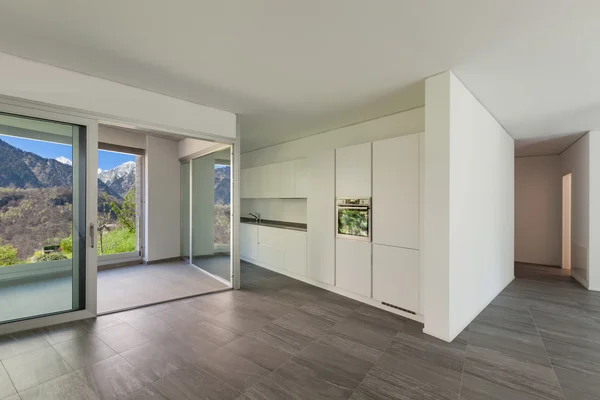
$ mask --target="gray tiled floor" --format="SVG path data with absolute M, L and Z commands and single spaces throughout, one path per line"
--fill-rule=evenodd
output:
M 279 399 L 341 399 L 364 400 L 393 399 L 587 399 L 600 399 L 600 293 L 588 292 L 558 270 L 538 270 L 534 267 L 520 267 L 517 279 L 503 291 L 453 343 L 446 343 L 423 334 L 419 324 L 248 264 L 242 264 L 244 290 L 218 293 L 101 317 L 95 320 L 0 338 L 0 399 L 110 399 L 229 399 L 252 400 Z

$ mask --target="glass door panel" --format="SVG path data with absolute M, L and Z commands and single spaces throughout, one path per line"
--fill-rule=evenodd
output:
M 230 283 L 231 279 L 231 203 L 230 199 L 231 179 L 230 156 L 231 148 L 229 147 L 221 151 L 196 158 L 191 161 L 191 174 L 192 250 L 192 263 L 198 267 Z
M 86 225 L 86 130 L 81 126 L 0 113 L 0 324 L 47 315 L 85 309 Z

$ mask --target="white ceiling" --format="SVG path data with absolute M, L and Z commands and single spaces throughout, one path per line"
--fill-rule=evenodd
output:
M 51 64 L 241 114 L 243 151 L 254 149 L 422 105 L 424 100 L 422 79 L 450 68 L 516 139 L 584 131 L 600 127 L 600 54 L 598 50 L 600 2 L 596 0 L 416 0 L 218 0 L 106 0 L 93 2 L 71 0 L 0 2 L 0 51 Z
M 583 136 L 585 132 L 582 133 L 566 134 L 520 139 L 515 140 L 515 157 L 523 157 L 549 155 L 558 155 L 562 153 Z

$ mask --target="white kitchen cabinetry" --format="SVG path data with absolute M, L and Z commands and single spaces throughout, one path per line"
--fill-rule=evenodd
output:
M 308 196 L 309 177 L 308 164 L 307 159 L 299 159 L 294 161 L 294 174 L 295 188 L 294 197 L 299 198 L 307 198 Z
M 335 150 L 330 150 L 310 157 L 307 161 L 308 183 L 307 213 L 308 235 L 307 277 L 331 285 L 335 285 Z
M 371 198 L 371 185 L 372 181 L 371 176 L 371 151 L 372 147 L 371 143 L 357 145 L 336 149 L 336 197 L 355 198 Z
M 373 142 L 373 200 L 372 204 L 373 238 L 374 243 L 415 249 L 419 249 L 419 135 L 411 135 Z
M 336 239 L 336 286 L 354 293 L 367 297 L 371 297 L 371 243 L 368 242 L 344 239 Z
M 240 231 L 240 251 L 242 256 L 256 261 L 260 264 L 269 267 L 288 270 L 290 272 L 299 275 L 306 275 L 306 263 L 307 233 L 303 231 L 299 231 L 281 228 L 275 228 L 242 223 Z M 249 253 L 249 249 L 253 249 L 256 248 L 256 257 L 246 256 L 244 252 Z M 254 231 L 247 228 L 256 228 L 256 236 L 253 236 Z M 252 241 L 251 243 L 244 243 L 245 240 Z
M 280 176 L 280 183 L 279 192 L 277 197 L 284 198 L 295 198 L 295 165 L 294 161 L 287 161 L 279 164 Z
M 306 276 L 307 262 L 306 264 L 307 254 L 307 233 L 302 231 L 287 230 L 283 230 L 282 237 L 284 243 L 285 259 L 285 269 L 292 273 L 303 276 Z
M 419 251 L 416 250 L 373 244 L 373 298 L 419 314 L 420 296 L 419 257 Z
M 258 226 L 249 224 L 242 223 L 240 226 L 240 253 L 241 257 L 248 259 L 255 260 L 258 258 Z

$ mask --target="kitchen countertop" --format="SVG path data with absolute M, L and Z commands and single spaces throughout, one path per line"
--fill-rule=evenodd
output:
M 294 230 L 307 232 L 307 224 L 280 221 L 268 220 L 262 220 L 258 224 L 253 218 L 241 217 L 240 222 L 243 223 L 261 226 L 276 228 Z

